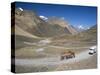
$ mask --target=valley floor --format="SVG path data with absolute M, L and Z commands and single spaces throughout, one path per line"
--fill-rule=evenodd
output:
M 15 63 L 16 68 L 16 72 L 18 73 L 29 72 L 40 72 L 55 71 L 59 71 L 70 70 L 85 69 L 90 69 L 97 68 L 97 54 L 91 55 L 88 54 L 89 49 L 88 51 L 88 49 L 85 50 L 80 52 L 76 54 L 76 57 L 74 58 L 69 59 L 65 60 L 60 60 L 60 55 L 56 55 L 42 58 L 40 58 L 36 59 L 38 58 L 34 59 L 36 58 L 32 59 L 33 58 L 29 59 L 17 58 L 15 59 L 16 65 Z

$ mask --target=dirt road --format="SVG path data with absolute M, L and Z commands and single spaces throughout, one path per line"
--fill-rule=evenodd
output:
M 71 59 L 66 60 L 62 60 L 61 62 L 60 57 L 60 56 L 51 57 L 47 57 L 38 59 L 15 59 L 15 60 L 16 64 L 15 62 L 16 65 L 25 66 L 39 65 L 58 65 L 67 63 L 71 63 L 78 62 L 82 60 L 91 58 L 95 55 L 89 55 L 88 52 L 90 50 L 84 50 L 84 51 L 76 55 L 76 57 Z

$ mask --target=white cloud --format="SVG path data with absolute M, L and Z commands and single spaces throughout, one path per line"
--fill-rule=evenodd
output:
M 42 15 L 39 16 L 39 17 L 44 20 L 47 20 L 48 18 Z

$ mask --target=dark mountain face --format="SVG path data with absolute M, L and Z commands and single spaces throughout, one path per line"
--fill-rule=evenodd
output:
M 35 12 L 27 10 L 24 10 L 22 11 L 18 9 L 16 9 L 15 12 L 15 23 L 16 27 L 21 29 L 22 30 L 24 31 L 22 32 L 27 32 L 29 34 L 41 37 L 47 37 L 58 36 L 62 34 L 72 34 L 76 33 L 75 29 L 74 29 L 64 21 L 59 19 L 55 20 L 53 18 L 50 24 L 50 21 L 48 22 L 45 21 L 38 16 Z M 16 30 L 16 34 L 18 31 L 16 28 Z M 21 33 L 18 33 L 19 34 L 21 35 Z

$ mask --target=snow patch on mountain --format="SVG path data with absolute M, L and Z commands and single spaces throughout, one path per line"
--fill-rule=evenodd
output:
M 47 20 L 48 18 L 42 15 L 39 16 L 39 17 L 44 20 Z

